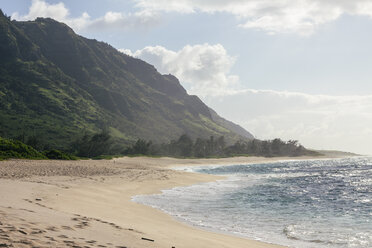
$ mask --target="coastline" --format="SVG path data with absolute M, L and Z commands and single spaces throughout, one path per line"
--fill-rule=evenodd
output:
M 61 161 L 38 161 L 16 160 L 0 162 L 0 244 L 22 244 L 18 247 L 43 247 L 64 246 L 85 247 L 193 247 L 244 247 L 271 248 L 284 246 L 275 245 L 224 234 L 199 229 L 178 221 L 174 218 L 156 209 L 133 202 L 131 198 L 136 195 L 160 193 L 162 189 L 166 189 L 217 180 L 222 177 L 187 172 L 169 169 L 174 167 L 273 162 L 283 160 L 325 159 L 329 157 L 268 158 L 254 157 L 242 157 L 215 159 L 180 159 L 168 158 L 124 157 L 111 160 Z

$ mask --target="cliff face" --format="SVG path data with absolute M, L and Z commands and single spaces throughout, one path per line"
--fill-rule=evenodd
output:
M 180 84 L 177 78 L 171 75 L 162 75 L 151 65 L 141 60 L 122 54 L 108 44 L 84 38 L 76 34 L 66 25 L 48 18 L 39 18 L 34 21 L 24 22 L 11 21 L 0 12 L 0 136 L 13 137 L 23 132 L 46 137 L 57 147 L 62 147 L 83 131 L 96 131 L 103 127 L 109 128 L 113 136 L 124 141 L 130 141 L 140 138 L 162 143 L 186 133 L 193 137 L 224 136 L 229 141 L 235 141 L 243 136 L 248 137 L 220 120 L 217 114 L 213 112 L 196 96 L 190 96 Z

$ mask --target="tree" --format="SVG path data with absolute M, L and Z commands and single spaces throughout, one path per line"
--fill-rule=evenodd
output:
M 90 147 L 89 156 L 92 157 L 102 155 L 109 151 L 111 144 L 111 140 L 110 142 L 111 137 L 108 132 L 108 131 L 104 129 L 99 133 L 92 136 L 89 143 L 90 143 Z
M 40 137 L 36 135 L 32 135 L 27 138 L 26 144 L 34 148 L 39 151 L 43 150 L 44 149 L 44 145 Z
M 194 153 L 195 157 L 199 157 L 199 158 L 208 156 L 207 155 L 207 142 L 204 140 L 200 138 L 197 138 L 194 145 Z
M 215 153 L 218 154 L 222 155 L 226 144 L 225 141 L 224 136 L 221 136 L 216 140 L 215 145 Z
M 191 138 L 186 134 L 182 134 L 184 135 L 181 135 L 177 142 L 176 147 L 177 145 L 178 154 L 183 157 L 189 157 L 192 155 L 193 147 L 193 142 Z
M 96 134 L 90 135 L 87 133 L 83 134 L 83 136 L 75 141 L 71 146 L 73 152 L 75 152 L 78 156 L 85 157 L 94 157 L 102 155 L 108 152 L 109 151 L 112 144 L 111 137 L 109 133 L 105 128 L 101 132 Z
M 285 147 L 284 142 L 281 141 L 281 139 L 277 138 L 271 141 L 271 149 L 274 156 L 278 156 L 282 154 L 281 150 L 283 150 L 281 149 Z
M 129 149 L 130 154 L 137 154 L 148 155 L 150 148 L 150 147 L 152 143 L 151 141 L 148 142 L 144 140 L 140 139 L 138 139 L 134 145 Z

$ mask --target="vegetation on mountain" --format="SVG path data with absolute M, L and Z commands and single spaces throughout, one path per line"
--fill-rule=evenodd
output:
M 45 156 L 41 153 L 37 151 L 33 148 L 19 141 L 6 139 L 0 137 L 0 160 L 3 160 L 11 158 L 28 159 L 46 159 L 46 156 Z
M 64 152 L 54 149 L 50 150 L 48 150 L 43 152 L 43 153 L 48 159 L 59 160 L 77 160 L 78 158 L 78 157 L 71 155 L 65 152 Z
M 243 129 L 243 135 L 235 130 L 238 126 L 221 118 L 213 112 L 196 96 L 190 96 L 173 75 L 160 75 L 153 66 L 143 61 L 126 55 L 105 43 L 79 36 L 67 25 L 48 18 L 38 18 L 34 21 L 18 22 L 6 17 L 0 10 L 0 137 L 15 138 L 25 133 L 29 136 L 38 137 L 41 148 L 68 150 L 72 141 L 83 133 L 94 134 L 105 128 L 112 137 L 113 146 L 117 151 L 139 139 L 153 140 L 159 142 L 168 142 L 187 132 L 192 138 L 224 135 L 228 142 L 232 143 L 243 138 L 249 139 L 254 137 Z M 91 148 L 86 147 L 77 153 L 91 157 Z
M 99 133 L 91 135 L 87 134 L 85 134 L 74 142 L 72 144 L 70 150 L 73 154 L 75 154 L 80 157 L 95 157 L 106 154 L 110 153 L 110 149 L 112 144 L 111 140 L 111 136 L 109 134 L 107 130 L 104 130 Z
M 150 64 L 119 52 L 108 44 L 79 36 L 68 26 L 49 18 L 38 18 L 34 21 L 20 22 L 12 20 L 0 11 L 0 129 L 1 143 L 0 158 L 76 159 L 76 157 L 95 158 L 104 158 L 109 155 L 125 154 L 130 155 L 138 154 L 154 156 L 197 157 L 217 157 L 241 155 L 280 156 L 310 155 L 310 151 L 293 141 L 284 142 L 279 139 L 268 141 L 257 140 L 245 129 L 221 117 L 206 105 L 196 96 L 188 95 L 175 76 L 169 75 L 162 75 Z

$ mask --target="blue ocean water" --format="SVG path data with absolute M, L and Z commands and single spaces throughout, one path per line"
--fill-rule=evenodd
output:
M 200 227 L 247 237 L 252 239 L 299 248 L 338 247 L 345 247 L 368 248 L 372 247 L 372 158 L 362 157 L 341 159 L 296 161 L 286 161 L 271 163 L 191 168 L 182 168 L 186 170 L 217 175 L 224 175 L 229 176 L 226 180 L 164 190 L 162 194 L 146 196 L 136 196 L 133 200 L 162 210 L 188 223 Z

